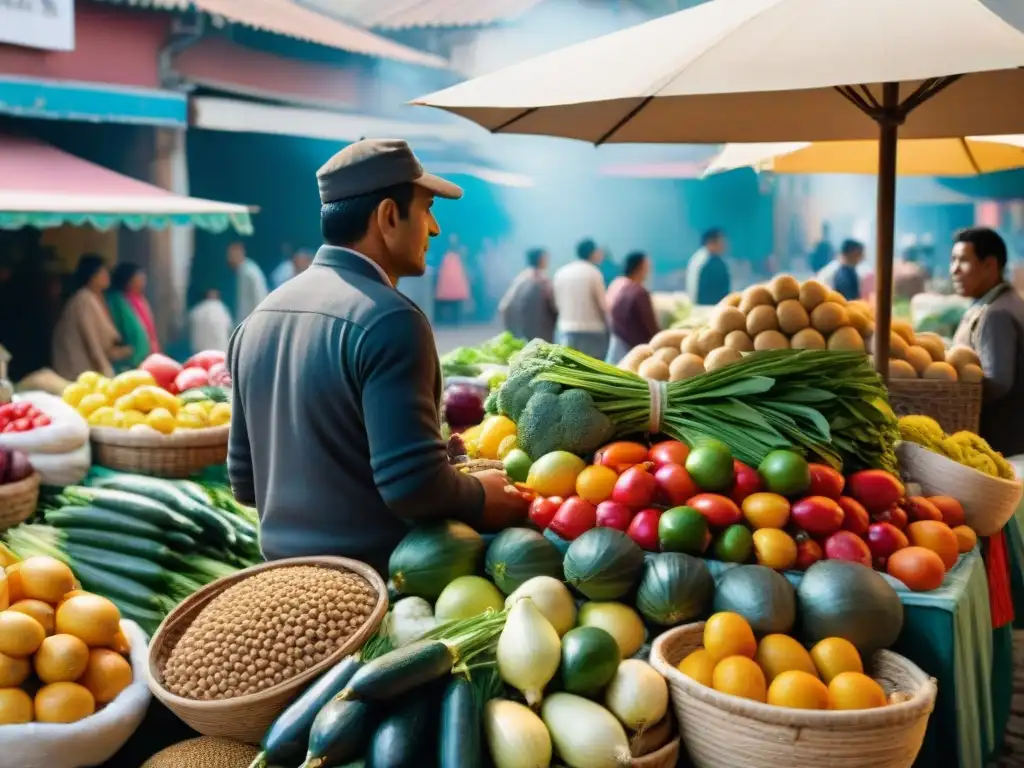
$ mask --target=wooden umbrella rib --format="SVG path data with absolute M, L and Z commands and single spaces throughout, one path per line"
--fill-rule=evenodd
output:
M 975 156 L 973 146 L 966 139 L 962 137 L 958 139 L 973 169 L 975 174 L 980 175 L 983 173 L 979 163 Z
M 500 133 L 515 123 L 524 118 L 529 116 L 538 111 L 537 107 L 527 109 L 508 120 L 489 130 L 493 134 Z
M 873 114 L 872 106 L 855 90 L 850 86 L 836 86 L 834 89 L 841 95 L 849 101 L 860 110 L 869 115 Z
M 902 113 L 907 114 L 935 96 L 960 79 L 963 75 L 951 75 L 946 77 L 928 79 L 921 83 L 900 106 Z
M 881 104 L 867 85 L 862 84 L 855 87 L 860 89 L 866 102 L 875 110 L 881 109 Z
M 634 119 L 646 106 L 654 100 L 655 96 L 651 95 L 644 98 L 643 101 L 631 110 L 623 117 L 613 125 L 611 129 L 601 136 L 594 143 L 595 146 L 601 146 L 613 136 L 621 128 L 627 123 Z

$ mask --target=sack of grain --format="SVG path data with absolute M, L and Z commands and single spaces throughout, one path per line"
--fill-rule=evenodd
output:
M 179 743 L 163 750 L 146 761 L 141 768 L 248 768 L 259 752 L 259 748 L 240 742 L 221 738 L 204 736 Z
M 131 646 L 131 660 L 134 677 L 132 684 L 118 695 L 116 699 L 92 716 L 71 724 L 55 724 L 33 723 L 22 725 L 6 725 L 0 729 L 0 764 L 20 768 L 85 768 L 104 764 L 123 746 L 143 721 L 151 699 L 148 683 L 148 637 L 136 623 L 124 620 L 121 627 Z

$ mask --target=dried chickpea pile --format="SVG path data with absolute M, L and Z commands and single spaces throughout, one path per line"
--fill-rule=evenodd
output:
M 224 700 L 262 691 L 303 673 L 331 655 L 367 621 L 379 597 L 372 586 L 356 574 L 309 566 L 296 566 L 263 571 L 231 587 L 204 607 L 172 650 L 162 671 L 166 689 L 177 696 L 202 700 Z

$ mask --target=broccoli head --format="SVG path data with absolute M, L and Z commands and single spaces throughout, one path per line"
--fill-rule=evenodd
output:
M 560 385 L 551 382 L 535 380 L 537 369 L 532 366 L 525 366 L 513 371 L 497 392 L 497 412 L 507 416 L 518 423 L 528 403 L 534 394 L 541 392 L 553 394 L 558 394 L 561 390 Z
M 535 391 L 526 404 L 520 418 L 516 419 L 518 430 L 518 444 L 530 457 L 535 459 L 551 451 L 564 450 L 581 455 L 590 454 L 614 436 L 614 425 L 608 417 L 597 409 L 590 394 L 583 390 L 571 389 L 558 394 L 548 391 Z
M 489 393 L 484 403 L 484 411 L 487 416 L 500 414 L 498 403 L 498 390 L 494 390 Z

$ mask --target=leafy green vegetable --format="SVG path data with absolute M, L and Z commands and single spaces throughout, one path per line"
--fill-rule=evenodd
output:
M 511 357 L 525 347 L 526 343 L 506 331 L 476 347 L 465 346 L 456 348 L 440 358 L 443 373 L 446 377 L 459 376 L 475 377 L 481 374 L 485 366 L 494 365 L 507 365 Z

